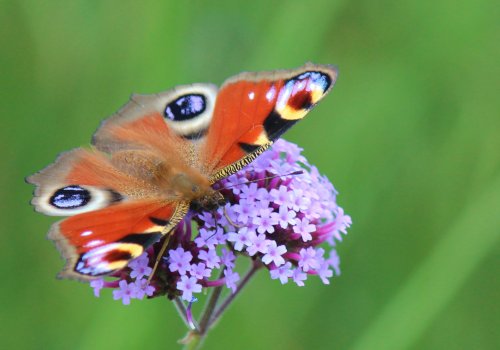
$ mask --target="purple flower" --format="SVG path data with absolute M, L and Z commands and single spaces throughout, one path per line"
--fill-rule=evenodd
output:
M 270 202 L 270 195 L 268 190 L 264 188 L 259 188 L 257 191 L 256 196 L 256 200 L 268 202 Z
M 307 278 L 307 274 L 303 272 L 300 268 L 297 268 L 293 270 L 292 277 L 293 281 L 299 286 L 304 286 L 304 282 Z
M 200 216 L 199 214 L 199 219 L 203 221 L 203 223 L 204 227 L 209 228 L 214 228 L 215 226 L 215 220 L 211 212 L 206 211 L 208 212 L 203 212 Z M 205 230 L 206 232 L 206 229 Z
M 247 186 L 245 185 L 241 187 L 240 198 L 244 199 L 248 202 L 254 202 L 257 196 L 258 190 L 257 184 L 255 183 L 251 183 Z
M 287 206 L 290 204 L 291 194 L 286 187 L 282 185 L 278 188 L 280 189 L 272 189 L 269 193 L 272 201 L 276 204 L 282 206 L 282 205 Z
M 305 218 L 301 219 L 303 220 L 297 220 L 297 224 L 293 227 L 293 231 L 300 234 L 302 238 L 303 241 L 306 242 L 312 240 L 312 236 L 311 233 L 316 231 L 316 226 L 312 224 L 311 225 L 309 220 Z
M 125 305 L 129 305 L 131 299 L 136 297 L 136 284 L 134 283 L 127 283 L 127 281 L 123 280 L 122 279 L 119 283 L 119 288 L 121 289 L 113 290 L 113 296 L 114 300 L 117 300 L 122 299 L 122 303 Z
M 277 246 L 276 242 L 274 241 L 270 241 L 267 253 L 262 257 L 262 261 L 267 265 L 271 263 L 272 262 L 277 266 L 279 266 L 285 263 L 285 259 L 281 256 L 287 251 L 285 246 L 283 245 Z
M 235 264 L 234 262 L 235 262 L 236 257 L 233 252 L 223 247 L 221 251 L 222 255 L 221 261 L 224 266 L 225 266 L 229 269 L 230 269 L 234 268 Z
M 145 295 L 150 296 L 154 294 L 155 289 L 153 286 L 149 285 L 148 281 L 145 279 L 141 279 L 143 280 L 136 280 L 135 283 L 135 289 L 136 295 L 135 297 L 142 300 L 143 299 Z
M 177 249 L 169 251 L 169 268 L 171 272 L 177 271 L 181 275 L 185 275 L 187 271 L 189 271 L 190 267 L 190 263 L 193 257 L 190 251 L 185 251 L 182 247 L 178 247 Z
M 250 243 L 248 247 L 247 246 L 247 251 L 250 256 L 254 256 L 256 253 L 260 253 L 264 254 L 268 253 L 269 248 L 268 248 L 270 244 L 272 241 L 266 239 L 266 235 L 262 234 L 260 234 L 256 235 L 255 232 L 250 238 Z
M 334 270 L 336 275 L 340 275 L 340 259 L 336 251 L 334 250 L 333 249 L 330 253 L 330 257 L 327 261 Z
M 234 174 L 225 179 L 227 180 L 225 182 L 225 187 L 230 188 L 235 195 L 238 195 L 241 191 L 240 192 L 241 184 L 244 182 L 235 174 Z
M 208 230 L 202 227 L 199 231 L 199 235 L 195 240 L 195 242 L 198 248 L 204 247 L 205 246 L 211 249 L 214 249 L 217 244 L 219 243 L 217 235 L 218 233 L 222 233 L 222 230 L 218 229 L 216 230 L 210 229 L 212 230 Z
M 291 199 L 289 203 L 290 204 L 290 208 L 297 212 L 301 210 L 307 210 L 311 202 L 308 196 L 306 196 L 303 190 L 299 188 L 295 189 L 292 193 Z
M 330 266 L 328 261 L 327 260 L 323 260 L 320 265 L 319 269 L 317 271 L 319 276 L 324 284 L 330 284 L 329 277 L 330 279 L 333 275 L 333 271 L 329 268 Z
M 191 301 L 193 297 L 192 294 L 201 292 L 202 288 L 202 286 L 201 285 L 197 283 L 197 279 L 194 277 L 189 277 L 185 275 L 183 275 L 182 277 L 181 275 L 181 279 L 176 285 L 178 290 L 183 292 L 182 293 L 182 299 L 186 300 L 187 301 Z
M 240 229 L 238 233 L 234 232 L 230 232 L 228 235 L 228 241 L 234 243 L 234 249 L 238 251 L 242 251 L 244 247 L 249 245 L 250 244 L 250 238 L 252 234 L 256 234 L 251 230 L 250 230 L 246 227 L 244 227 Z
M 300 251 L 300 258 L 298 264 L 305 272 L 309 271 L 310 269 L 314 269 L 319 268 L 320 264 L 317 258 L 317 254 L 316 250 L 312 247 L 308 247 L 310 248 L 302 248 Z
M 90 282 L 90 286 L 94 289 L 94 295 L 97 297 L 101 296 L 100 295 L 100 291 L 104 286 L 104 279 L 102 278 L 98 278 L 96 279 L 95 279 Z
M 225 282 L 227 288 L 231 289 L 233 293 L 237 290 L 236 282 L 241 279 L 240 278 L 239 274 L 233 271 L 229 268 L 226 268 L 225 272 L 224 270 Z
M 275 231 L 274 225 L 278 225 L 278 220 L 273 213 L 271 208 L 266 208 L 264 209 L 260 209 L 259 213 L 260 215 L 254 217 L 252 222 L 257 226 L 257 232 L 262 233 L 274 233 Z
M 349 215 L 345 215 L 343 209 L 339 207 L 337 207 L 335 211 L 335 214 L 334 225 L 332 228 L 333 233 L 332 236 L 333 237 L 330 241 L 330 242 L 333 246 L 334 244 L 333 238 L 334 238 L 338 241 L 342 241 L 342 237 L 340 233 L 346 234 L 347 233 L 346 229 L 350 227 L 352 223 L 351 217 Z
M 237 221 L 243 224 L 245 224 L 249 222 L 249 217 L 253 216 L 255 212 L 255 206 L 253 201 L 249 201 L 245 199 L 241 199 L 239 204 L 235 205 L 233 209 L 234 212 L 238 214 L 236 220 Z
M 143 253 L 143 254 L 129 263 L 128 265 L 132 270 L 129 276 L 138 280 L 145 276 L 149 276 L 152 271 L 152 268 L 148 266 L 149 262 L 149 259 L 147 253 Z
M 292 210 L 288 210 L 287 206 L 285 205 L 284 205 L 279 208 L 279 212 L 277 213 L 272 213 L 271 216 L 275 216 L 274 217 L 278 222 L 280 226 L 284 229 L 290 224 L 291 225 L 295 224 L 295 222 L 296 212 Z
M 289 278 L 293 276 L 293 273 L 291 269 L 292 265 L 289 261 L 287 263 L 279 267 L 270 270 L 270 274 L 272 279 L 279 279 L 282 285 L 287 283 Z
M 219 268 L 220 266 L 220 257 L 219 257 L 214 249 L 208 249 L 207 251 L 203 250 L 202 249 L 199 253 L 198 258 L 204 261 L 209 268 Z
M 212 270 L 207 268 L 206 267 L 205 263 L 201 263 L 191 265 L 190 271 L 190 275 L 200 280 L 206 278 L 210 277 Z

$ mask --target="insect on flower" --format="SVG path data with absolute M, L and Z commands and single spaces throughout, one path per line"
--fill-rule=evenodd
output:
M 114 288 L 113 297 L 127 304 L 133 299 L 166 295 L 170 298 L 189 302 L 189 314 L 194 296 L 204 288 L 225 286 L 234 293 L 244 286 L 251 274 L 261 267 L 269 270 L 271 278 L 303 286 L 310 275 L 317 275 L 325 283 L 340 270 L 335 246 L 352 221 L 336 203 L 337 192 L 329 181 L 303 157 L 297 145 L 278 139 L 281 135 L 309 112 L 331 89 L 338 73 L 332 66 L 308 64 L 294 70 L 239 74 L 227 80 L 220 89 L 211 84 L 184 85 L 156 95 L 133 95 L 130 102 L 114 115 L 103 122 L 93 137 L 91 149 L 78 148 L 60 155 L 55 163 L 27 179 L 37 186 L 32 203 L 37 211 L 49 215 L 69 217 L 52 225 L 49 234 L 67 261 L 60 277 L 89 281 L 98 297 L 102 288 Z M 241 276 L 235 267 L 239 256 L 251 260 L 250 275 Z

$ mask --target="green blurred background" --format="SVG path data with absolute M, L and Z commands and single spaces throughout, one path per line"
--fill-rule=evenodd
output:
M 500 134 L 499 7 L 494 0 L 382 1 L 363 0 L 305 1 L 90 1 L 74 1 L 2 1 L 0 11 L 1 44 L 0 69 L 2 170 L 0 174 L 2 273 L 0 328 L 3 349 L 173 349 L 185 330 L 172 305 L 162 298 L 123 306 L 107 293 L 98 300 L 86 285 L 53 278 L 63 264 L 52 244 L 44 238 L 53 219 L 34 213 L 28 203 L 33 189 L 24 183 L 24 177 L 53 161 L 58 152 L 87 144 L 100 121 L 126 102 L 131 92 L 156 93 L 178 84 L 196 82 L 219 82 L 243 70 L 265 70 L 296 67 L 307 61 L 337 64 L 341 73 L 332 94 L 309 117 L 285 136 L 303 147 L 307 158 L 331 179 L 340 192 L 339 201 L 355 222 L 340 249 L 342 274 L 327 287 L 314 279 L 304 288 L 274 282 L 262 271 L 238 299 L 208 337 L 205 349 L 499 349 Z

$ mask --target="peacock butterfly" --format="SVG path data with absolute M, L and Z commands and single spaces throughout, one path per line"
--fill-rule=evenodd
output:
M 217 181 L 233 174 L 254 160 L 288 129 L 307 114 L 331 89 L 337 77 L 337 71 L 333 66 L 308 63 L 298 69 L 254 73 L 244 72 L 228 79 L 220 89 L 211 84 L 195 84 L 179 86 L 162 93 L 150 95 L 133 95 L 128 103 L 114 115 L 103 121 L 93 137 L 91 149 L 78 148 L 61 154 L 53 164 L 26 179 L 36 186 L 32 203 L 37 211 L 48 215 L 69 217 L 53 224 L 48 234 L 67 262 L 59 277 L 88 280 L 120 270 L 164 235 L 168 235 L 184 217 L 191 206 L 212 209 L 224 202 L 223 195 L 212 187 Z

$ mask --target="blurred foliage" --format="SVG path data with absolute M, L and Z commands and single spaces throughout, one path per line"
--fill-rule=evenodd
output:
M 109 292 L 97 300 L 87 286 L 72 281 L 57 281 L 53 277 L 62 266 L 59 255 L 44 236 L 54 219 L 35 214 L 28 204 L 32 189 L 22 181 L 25 176 L 51 163 L 59 152 L 86 144 L 101 120 L 126 102 L 131 92 L 149 93 L 162 91 L 177 84 L 208 81 L 218 83 L 241 70 L 264 70 L 296 67 L 307 61 L 338 64 L 341 73 L 334 91 L 309 117 L 285 136 L 303 146 L 308 159 L 328 175 L 340 192 L 339 202 L 353 218 L 354 225 L 339 249 L 344 273 L 328 287 L 312 281 L 304 288 L 279 284 L 262 271 L 235 303 L 206 341 L 207 349 L 294 349 L 499 349 L 499 304 L 500 168 L 499 29 L 498 2 L 491 0 L 383 1 L 192 1 L 74 1 L 0 1 L 1 78 L 0 101 L 2 168 L 0 173 L 2 272 L 0 332 L 4 349 L 171 349 L 186 330 L 171 305 L 164 299 L 136 302 L 127 308 L 113 301 Z

